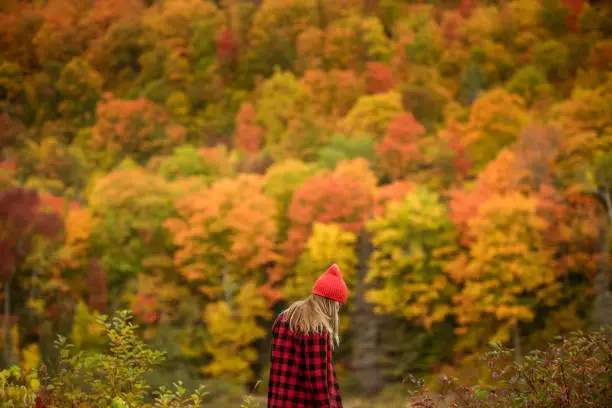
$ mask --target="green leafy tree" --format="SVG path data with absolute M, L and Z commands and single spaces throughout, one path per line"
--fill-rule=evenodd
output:
M 384 134 L 387 127 L 392 121 L 395 116 L 403 110 L 401 96 L 398 92 L 392 91 L 387 93 L 381 94 L 362 96 L 346 116 L 344 120 L 343 127 L 347 135 L 354 136 L 370 135 L 376 140 L 380 139 Z
M 277 67 L 284 71 L 292 68 L 296 57 L 296 44 L 298 36 L 309 27 L 316 27 L 319 23 L 317 9 L 317 4 L 315 0 L 271 0 L 263 3 L 254 14 L 252 25 L 248 33 L 248 46 L 245 58 L 245 66 L 248 71 L 249 75 L 260 74 L 266 76 L 272 74 Z
M 162 3 L 156 3 L 149 13 L 142 20 L 145 28 L 154 33 L 156 39 L 162 42 L 172 50 L 177 50 L 180 56 L 188 53 L 196 63 L 202 63 L 202 59 L 214 54 L 213 42 L 216 32 L 222 25 L 223 17 L 220 11 L 213 2 L 192 0 L 172 0 Z
M 178 179 L 194 177 L 203 178 L 206 183 L 212 182 L 219 174 L 219 170 L 216 165 L 212 160 L 206 160 L 206 156 L 203 151 L 199 151 L 192 145 L 186 144 L 175 148 L 170 156 L 165 157 L 161 162 L 159 166 L 159 171 L 160 175 L 169 181 L 173 181 Z
M 363 17 L 356 14 L 350 14 L 346 17 L 332 22 L 327 28 L 325 35 L 324 56 L 326 65 L 334 68 L 347 69 L 354 69 L 361 72 L 366 68 L 366 64 L 373 61 L 382 62 L 388 62 L 392 54 L 392 45 L 385 33 L 384 28 L 379 18 L 372 16 Z
M 141 68 L 140 61 L 141 56 L 153 47 L 152 41 L 145 35 L 145 31 L 138 20 L 124 16 L 128 18 L 121 19 L 113 23 L 104 34 L 92 43 L 87 52 L 87 57 L 96 71 L 103 75 L 105 82 L 110 85 L 121 84 L 126 81 L 136 81 Z
M 265 132 L 266 136 L 265 140 L 267 148 L 273 153 L 282 152 L 282 146 L 287 142 L 282 138 L 285 136 L 289 119 L 301 89 L 297 79 L 291 72 L 286 72 L 276 71 L 272 76 L 261 85 L 259 92 L 260 95 L 255 104 L 256 114 L 256 121 L 261 125 Z
M 564 44 L 555 40 L 549 40 L 549 41 L 536 45 L 533 50 L 533 59 L 534 64 L 543 71 L 547 78 L 553 81 L 561 80 L 567 77 L 568 73 L 569 60 L 570 56 L 568 47 Z
M 445 272 L 445 266 L 457 250 L 453 225 L 447 215 L 448 210 L 437 194 L 422 186 L 409 192 L 402 201 L 389 202 L 385 215 L 370 222 L 368 228 L 372 234 L 373 250 L 370 261 L 371 268 L 367 279 L 380 283 L 380 287 L 370 291 L 366 297 L 376 305 L 378 312 L 396 314 L 420 324 L 429 329 L 434 325 L 443 321 L 452 313 L 452 297 L 457 289 Z
M 545 76 L 541 71 L 541 70 L 531 65 L 529 65 L 517 70 L 507 84 L 508 91 L 516 94 L 522 97 L 528 105 L 534 102 L 550 93 L 552 89 Z
M 91 124 L 94 120 L 95 107 L 102 94 L 102 78 L 97 72 L 93 70 L 85 60 L 77 57 L 71 60 L 62 70 L 56 86 L 61 100 L 59 107 L 59 112 L 68 119 L 73 120 L 76 126 L 80 126 Z
M 435 65 L 439 60 L 441 51 L 439 42 L 436 40 L 439 35 L 439 28 L 431 14 L 433 10 L 424 8 L 424 9 L 399 22 L 398 29 L 401 33 L 401 35 L 410 36 L 411 40 L 404 45 L 404 54 L 406 59 L 409 64 L 427 65 Z
M 38 143 L 33 140 L 26 141 L 26 146 L 17 153 L 17 159 L 20 164 L 18 174 L 22 180 L 26 180 L 26 184 L 41 191 L 45 191 L 52 194 L 77 197 L 86 185 L 89 168 L 85 153 L 77 146 L 67 146 L 52 137 L 47 137 Z
M 172 260 L 166 251 L 170 242 L 167 232 L 163 227 L 163 222 L 174 214 L 172 203 L 176 193 L 174 188 L 160 176 L 138 168 L 118 170 L 96 180 L 89 195 L 90 208 L 95 221 L 91 237 L 93 254 L 98 255 L 103 268 L 108 274 L 111 293 L 116 297 L 126 286 L 127 282 L 136 278 L 139 273 L 158 267 L 172 267 Z
M 333 170 L 339 162 L 351 160 L 358 158 L 363 158 L 371 162 L 374 160 L 375 154 L 374 141 L 367 135 L 348 138 L 342 135 L 334 135 L 329 144 L 321 149 L 318 154 L 318 167 L 327 168 Z
M 311 176 L 316 172 L 312 165 L 293 159 L 289 159 L 272 165 L 268 170 L 265 176 L 264 189 L 265 193 L 275 200 L 278 210 L 279 239 L 286 240 L 289 221 L 287 212 L 295 191 Z
M 0 65 L 0 99 L 2 99 L 4 104 L 15 103 L 18 96 L 23 92 L 24 86 L 24 74 L 20 66 L 5 59 Z M 8 109 L 7 105 L 4 109 Z

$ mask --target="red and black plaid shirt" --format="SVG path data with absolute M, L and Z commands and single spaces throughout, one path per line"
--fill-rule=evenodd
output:
M 273 335 L 271 351 L 271 362 L 268 397 L 268 408 L 343 408 L 336 375 L 332 363 L 332 352 L 331 341 L 327 333 L 319 334 L 304 335 L 291 331 L 285 316 L 281 315 L 276 320 L 273 326 Z

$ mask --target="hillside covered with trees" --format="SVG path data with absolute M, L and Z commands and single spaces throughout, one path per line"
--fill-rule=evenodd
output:
M 58 334 L 70 337 L 78 350 L 101 350 L 106 347 L 97 316 L 128 308 L 139 325 L 138 333 L 152 348 L 167 351 L 166 360 L 150 381 L 157 386 L 181 380 L 188 386 L 205 382 L 215 398 L 266 386 L 270 323 L 287 304 L 308 294 L 316 277 L 332 263 L 338 263 L 350 288 L 350 300 L 342 312 L 342 339 L 336 358 L 343 390 L 371 394 L 403 382 L 410 373 L 428 377 L 454 373 L 467 382 L 486 378 L 480 358 L 494 340 L 512 348 L 517 362 L 532 349 L 544 347 L 560 335 L 612 323 L 611 265 L 612 243 L 612 5 L 606 1 L 566 0 L 333 0 L 0 0 L 0 367 L 34 368 L 57 357 L 54 342 Z

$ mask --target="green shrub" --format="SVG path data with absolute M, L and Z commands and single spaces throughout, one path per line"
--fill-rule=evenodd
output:
M 553 81 L 565 79 L 568 74 L 570 51 L 566 45 L 556 40 L 550 40 L 534 46 L 533 51 L 533 63 L 545 73 L 548 79 Z
M 11 367 L 10 369 L 0 372 L 0 407 L 5 408 L 14 408 L 26 406 L 34 407 L 36 402 L 37 392 L 40 386 L 40 382 L 35 372 L 25 373 L 18 367 Z
M 533 102 L 550 91 L 551 87 L 548 83 L 546 78 L 539 69 L 531 65 L 528 65 L 516 71 L 508 83 L 507 86 L 508 91 L 520 95 L 529 105 Z
M 434 393 L 424 388 L 416 381 L 420 388 L 412 404 L 415 408 L 435 408 L 442 401 L 451 401 L 449 407 L 474 408 L 557 408 L 582 407 L 612 407 L 612 343 L 609 336 L 602 331 L 589 333 L 575 332 L 565 339 L 559 339 L 561 344 L 551 344 L 545 351 L 533 351 L 526 356 L 522 362 L 508 362 L 514 355 L 513 351 L 498 344 L 493 345 L 493 350 L 484 357 L 497 384 L 490 386 L 461 386 L 455 378 L 445 377 L 440 381 L 441 391 Z
M 44 365 L 39 371 L 24 372 L 18 366 L 0 372 L 0 408 L 22 407 L 55 408 L 83 406 L 95 408 L 195 408 L 203 406 L 204 398 L 208 395 L 203 386 L 192 392 L 188 391 L 179 380 L 170 387 L 163 387 L 151 392 L 149 383 L 145 380 L 145 374 L 150 373 L 165 359 L 165 353 L 152 350 L 136 334 L 137 327 L 132 322 L 131 312 L 122 311 L 110 318 L 103 316 L 98 321 L 104 326 L 108 347 L 105 352 L 89 351 L 80 351 L 65 338 L 60 336 L 56 342 L 59 355 L 56 368 L 51 374 Z M 242 407 L 254 408 L 258 406 L 247 396 Z

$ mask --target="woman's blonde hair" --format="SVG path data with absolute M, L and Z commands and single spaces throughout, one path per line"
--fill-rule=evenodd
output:
M 333 340 L 332 344 L 339 345 L 339 303 L 335 301 L 317 295 L 312 294 L 308 298 L 295 302 L 283 312 L 287 319 L 291 330 L 304 334 L 321 333 L 327 332 Z

